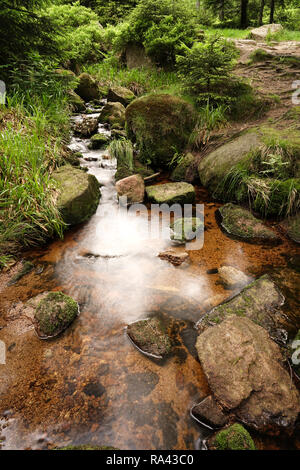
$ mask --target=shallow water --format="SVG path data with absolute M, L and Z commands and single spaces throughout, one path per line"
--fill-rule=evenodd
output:
M 272 248 L 235 241 L 227 237 L 219 228 L 215 219 L 215 212 L 219 205 L 209 201 L 205 190 L 197 189 L 197 203 L 205 203 L 205 238 L 203 250 L 190 251 L 190 262 L 176 268 L 156 256 L 160 251 L 171 247 L 170 241 L 149 237 L 143 229 L 145 221 L 158 216 L 147 210 L 139 215 L 129 214 L 125 209 L 118 211 L 114 180 L 116 161 L 104 159 L 108 151 L 88 151 L 87 142 L 74 137 L 70 146 L 83 154 L 82 166 L 87 166 L 90 173 L 95 175 L 101 184 L 102 198 L 96 214 L 86 223 L 69 231 L 63 241 L 56 241 L 44 248 L 28 254 L 37 268 L 14 285 L 7 287 L 8 274 L 0 285 L 0 338 L 7 346 L 7 365 L 0 365 L 1 378 L 0 389 L 0 435 L 3 439 L 2 449 L 53 448 L 71 444 L 87 444 L 112 446 L 122 449 L 193 449 L 199 447 L 199 439 L 208 433 L 193 421 L 189 414 L 190 407 L 209 393 L 209 388 L 197 358 L 194 346 L 196 335 L 194 324 L 201 315 L 236 292 L 226 291 L 218 282 L 218 274 L 207 274 L 207 270 L 229 263 L 255 277 L 277 267 L 281 273 L 286 268 L 285 281 L 290 280 L 290 293 L 298 281 L 295 272 L 287 270 L 287 258 L 298 250 L 296 245 L 284 239 L 280 246 Z M 37 338 L 30 320 L 22 316 L 23 304 L 31 297 L 46 290 L 61 290 L 79 301 L 81 313 L 72 326 L 59 337 L 50 341 L 42 341 Z M 126 337 L 124 329 L 127 324 L 153 313 L 168 316 L 175 345 L 174 354 L 163 362 L 152 360 L 138 352 Z M 257 438 L 258 447 L 286 448 L 287 444 L 280 440 L 271 442 Z M 299 327 L 299 317 L 294 312 L 293 323 Z M 100 126 L 99 132 L 109 132 Z

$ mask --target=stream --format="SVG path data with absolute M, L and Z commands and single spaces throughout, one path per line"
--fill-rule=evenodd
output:
M 89 139 L 73 137 L 69 148 L 82 153 L 81 164 L 100 181 L 102 195 L 97 212 L 89 221 L 68 231 L 64 240 L 58 240 L 25 255 L 34 262 L 35 268 L 16 283 L 8 286 L 8 277 L 3 276 L 0 285 L 0 339 L 5 342 L 7 349 L 6 365 L 0 365 L 1 376 L 0 391 L 0 443 L 3 449 L 49 449 L 71 445 L 112 446 L 119 449 L 199 449 L 208 432 L 191 418 L 189 408 L 209 394 L 209 388 L 195 351 L 196 330 L 193 325 L 203 314 L 238 291 L 227 291 L 218 282 L 218 275 L 206 273 L 222 264 L 230 264 L 255 277 L 268 271 L 278 269 L 278 278 L 283 278 L 283 288 L 292 293 L 297 280 L 288 266 L 288 258 L 297 252 L 297 246 L 286 238 L 281 245 L 271 248 L 232 240 L 221 231 L 215 219 L 215 211 L 221 205 L 210 200 L 205 190 L 197 187 L 197 203 L 205 203 L 205 238 L 203 250 L 190 251 L 190 261 L 177 268 L 158 257 L 157 253 L 171 247 L 171 243 L 160 238 L 146 237 L 141 229 L 145 218 L 158 217 L 149 210 L 137 216 L 124 209 L 119 210 L 115 186 L 116 161 L 107 158 L 107 150 L 88 150 Z M 31 322 L 22 315 L 22 307 L 29 298 L 48 290 L 60 290 L 74 298 L 80 304 L 80 316 L 60 337 L 42 342 L 36 335 Z M 131 322 L 148 317 L 152 312 L 167 316 L 171 319 L 175 346 L 172 356 L 162 362 L 143 356 L 126 337 L 125 328 Z M 262 440 L 257 438 L 257 447 L 287 448 L 288 444 L 281 440 Z M 98 132 L 110 135 L 110 131 L 100 125 Z M 172 246 L 173 250 L 183 250 Z

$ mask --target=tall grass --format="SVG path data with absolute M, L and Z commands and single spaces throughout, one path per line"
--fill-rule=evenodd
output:
M 62 144 L 68 133 L 68 109 L 63 96 L 48 96 L 44 94 L 38 97 L 19 91 L 8 97 L 8 108 L 0 108 L 0 266 L 6 263 L 10 255 L 16 253 L 20 248 L 39 245 L 52 236 L 62 236 L 64 224 L 55 206 L 55 187 L 51 179 L 51 174 L 54 168 L 62 162 Z
M 189 144 L 192 148 L 196 149 L 200 149 L 202 146 L 206 145 L 210 138 L 212 132 L 219 129 L 223 127 L 227 124 L 227 119 L 226 114 L 228 110 L 228 106 L 224 105 L 220 105 L 216 107 L 211 106 L 208 100 L 207 105 L 199 109 L 198 119 L 196 125 L 191 134 L 189 140 Z
M 133 171 L 134 164 L 133 161 L 133 146 L 131 140 L 121 139 L 115 139 L 110 143 L 109 150 L 111 157 L 117 159 L 118 167 L 124 168 L 131 172 Z

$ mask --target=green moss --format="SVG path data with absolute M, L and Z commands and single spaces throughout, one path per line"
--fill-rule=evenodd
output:
M 78 314 L 78 305 L 76 301 L 61 292 L 49 292 L 38 304 L 34 314 L 38 332 L 41 337 L 51 337 L 55 336 L 65 329 L 76 317 Z
M 148 186 L 146 189 L 146 193 L 149 201 L 153 203 L 162 204 L 167 204 L 171 205 L 176 203 L 181 204 L 190 204 L 194 203 L 195 199 L 195 191 L 194 187 L 190 184 L 183 182 L 176 183 L 167 183 L 165 184 Z
M 214 438 L 213 443 L 217 450 L 256 450 L 255 445 L 250 435 L 246 429 L 241 425 L 236 423 L 225 429 L 218 432 Z
M 109 137 L 103 134 L 96 134 L 91 137 L 90 142 L 88 146 L 89 149 L 95 150 L 100 149 L 105 146 L 109 143 Z
M 136 140 L 140 153 L 140 160 L 145 163 L 150 163 L 154 168 L 167 167 L 172 159 L 175 152 L 181 152 L 187 144 L 190 135 L 196 123 L 196 114 L 191 104 L 178 97 L 166 94 L 159 94 L 155 95 L 149 95 L 135 100 L 130 104 L 126 110 L 126 122 L 129 138 Z

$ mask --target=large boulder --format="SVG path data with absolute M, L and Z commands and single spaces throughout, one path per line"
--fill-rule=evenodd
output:
M 223 179 L 233 167 L 245 159 L 249 153 L 262 145 L 262 140 L 260 135 L 255 132 L 248 132 L 226 143 L 215 150 L 209 153 L 201 159 L 198 167 L 199 177 L 203 186 L 209 189 L 211 193 L 214 193 Z
M 242 317 L 246 317 L 263 327 L 275 338 L 279 340 L 286 339 L 285 328 L 288 326 L 286 317 L 281 309 L 285 302 L 285 298 L 273 281 L 268 275 L 264 275 L 243 289 L 240 293 L 229 300 L 214 308 L 200 319 L 197 324 L 199 331 L 203 331 L 210 326 L 219 324 L 229 316 L 235 315 Z
M 221 226 L 225 232 L 234 238 L 253 243 L 258 243 L 277 244 L 281 242 L 280 237 L 260 220 L 253 216 L 253 214 L 248 210 L 232 203 L 228 203 L 221 207 L 217 212 L 217 216 L 220 220 Z
M 45 292 L 30 300 L 29 300 L 25 306 L 25 311 L 27 316 L 32 318 L 35 329 L 38 335 L 41 339 L 46 339 L 56 337 L 70 325 L 78 315 L 79 311 L 79 306 L 75 300 L 61 292 Z
M 141 68 L 141 67 L 145 68 L 149 68 L 153 67 L 152 61 L 151 60 L 146 54 L 145 49 L 142 45 L 134 44 L 128 44 L 126 48 L 125 54 L 126 56 L 126 61 L 128 69 L 137 68 Z
M 195 191 L 194 187 L 190 184 L 183 182 L 178 183 L 167 183 L 165 184 L 148 186 L 146 189 L 146 193 L 148 198 L 150 202 L 154 203 L 161 204 L 165 203 L 171 205 L 175 203 L 184 204 L 192 204 L 195 199 Z
M 109 89 L 108 96 L 107 98 L 109 102 L 117 102 L 122 103 L 125 107 L 129 105 L 135 98 L 135 97 L 134 93 L 130 90 L 124 87 L 118 86 L 116 86 Z
M 122 103 L 114 102 L 107 102 L 107 103 L 102 110 L 101 115 L 100 113 L 99 121 L 102 123 L 107 123 L 114 127 L 115 128 L 124 128 L 125 122 L 125 108 L 123 104 Z
M 226 410 L 232 412 L 237 418 L 248 426 L 262 432 L 273 434 L 278 434 L 283 431 L 292 432 L 300 410 L 299 393 L 291 381 L 289 373 L 283 366 L 283 360 L 279 346 L 270 338 L 266 330 L 253 322 L 248 318 L 234 315 L 228 317 L 219 325 L 209 328 L 198 337 L 196 347 L 201 364 L 215 398 Z
M 269 24 L 256 28 L 252 29 L 250 33 L 251 40 L 252 39 L 260 41 L 264 41 L 269 35 L 273 35 L 283 30 L 283 28 L 281 24 Z
M 126 178 L 120 180 L 116 183 L 116 187 L 117 193 L 119 198 L 127 197 L 127 203 L 131 204 L 134 203 L 142 203 L 144 199 L 145 190 L 145 186 L 143 178 L 139 175 L 133 175 Z
M 86 109 L 85 103 L 83 99 L 77 94 L 72 90 L 68 91 L 68 100 L 71 106 L 73 111 L 77 113 L 84 112 Z
M 86 103 L 95 99 L 100 99 L 101 94 L 100 91 L 97 81 L 90 75 L 86 73 L 82 73 L 79 77 L 79 83 L 75 91 Z
M 103 134 L 96 134 L 91 137 L 90 142 L 88 146 L 89 149 L 93 150 L 97 150 L 107 146 L 110 140 L 108 136 Z
M 56 170 L 52 175 L 57 185 L 59 193 L 57 199 L 56 205 L 62 216 L 65 223 L 70 225 L 74 225 L 85 221 L 90 218 L 92 214 L 96 211 L 99 201 L 101 195 L 98 182 L 94 175 L 88 174 L 79 169 L 76 169 L 68 165 L 66 165 Z
M 126 108 L 126 120 L 129 137 L 136 140 L 140 153 L 140 159 L 151 163 L 154 168 L 166 167 L 170 164 L 175 152 L 182 152 L 185 148 L 196 121 L 196 114 L 194 109 L 191 105 L 181 98 L 166 94 L 156 94 L 142 97 L 135 100 Z

